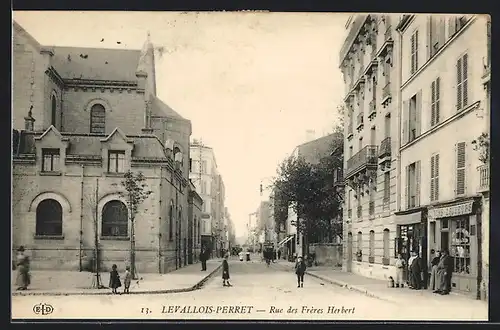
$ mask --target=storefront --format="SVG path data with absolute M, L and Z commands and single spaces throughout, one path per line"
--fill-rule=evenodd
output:
M 424 287 L 427 287 L 428 279 L 428 272 L 427 268 L 428 262 L 427 235 L 427 209 L 423 208 L 409 210 L 396 213 L 397 235 L 395 242 L 395 258 L 400 254 L 402 255 L 407 264 L 412 252 L 417 252 L 422 261 L 422 265 L 424 272 Z M 404 278 L 407 279 L 408 273 L 407 268 L 405 268 Z
M 454 268 L 451 283 L 452 291 L 467 294 L 473 296 L 478 296 L 481 279 L 481 224 L 481 202 L 480 198 L 470 198 L 462 201 L 432 207 L 429 211 L 429 249 L 433 249 L 437 250 L 448 249 L 453 260 L 453 264 Z

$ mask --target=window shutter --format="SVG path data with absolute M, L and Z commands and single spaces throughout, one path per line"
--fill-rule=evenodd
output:
M 415 33 L 415 71 L 419 70 L 418 69 L 418 30 L 416 30 Z
M 431 171 L 430 190 L 430 201 L 434 201 L 435 191 L 435 156 L 432 156 L 431 159 Z
M 408 143 L 409 131 L 409 124 L 408 120 L 409 112 L 409 101 L 403 101 L 403 108 L 402 115 L 403 119 L 402 132 L 402 145 L 404 145 Z
M 434 200 L 439 200 L 439 154 L 437 154 L 433 157 L 435 158 L 434 163 L 435 168 L 434 169 L 434 189 L 435 187 L 434 196 Z
M 406 209 L 408 209 L 410 204 L 410 200 L 409 185 L 410 178 L 409 171 L 409 166 L 406 166 L 406 170 L 405 171 L 406 175 L 405 182 L 405 193 Z
M 465 194 L 465 142 L 461 142 L 456 145 L 456 193 L 457 195 L 461 195 Z
M 431 84 L 431 127 L 435 125 L 436 109 L 436 81 L 433 81 Z
M 415 121 L 416 137 L 420 136 L 421 132 L 421 122 L 422 102 L 422 90 L 420 90 L 417 92 L 416 99 L 416 106 Z
M 420 168 L 421 170 L 420 161 L 417 161 L 415 164 L 415 185 L 416 189 L 415 196 L 415 205 L 416 207 L 420 206 L 420 187 L 421 173 Z
M 464 54 L 463 58 L 462 59 L 463 68 L 462 73 L 462 91 L 463 95 L 462 102 L 462 106 L 464 107 L 468 105 L 468 54 Z
M 415 37 L 413 34 L 411 37 L 411 51 L 410 66 L 411 64 L 410 71 L 412 75 L 414 72 L 414 68 L 415 64 L 414 62 L 415 56 L 414 58 L 415 48 Z
M 435 82 L 435 111 L 434 124 L 438 124 L 440 120 L 439 118 L 440 116 L 440 77 L 438 77 Z
M 457 62 L 457 110 L 463 109 L 462 108 L 462 62 L 462 58 L 459 58 Z

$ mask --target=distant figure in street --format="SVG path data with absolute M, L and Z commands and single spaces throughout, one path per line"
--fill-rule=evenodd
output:
M 412 259 L 411 257 L 409 261 L 410 281 L 410 289 L 421 290 L 422 274 L 421 260 L 420 258 L 416 252 L 412 252 Z
M 439 262 L 437 266 L 436 275 L 436 283 L 437 289 L 433 292 L 438 294 L 446 295 L 450 293 L 451 289 L 451 281 L 453 269 L 453 259 L 449 255 L 448 249 L 443 249 L 441 257 Z
M 298 288 L 303 287 L 304 275 L 307 267 L 301 256 L 299 256 L 295 265 L 295 272 L 297 276 L 298 284 Z
M 202 262 L 202 267 L 201 271 L 206 271 L 207 269 L 206 263 L 208 256 L 207 250 L 204 246 L 201 250 L 199 260 L 200 258 L 201 264 Z
M 26 290 L 30 284 L 30 275 L 29 271 L 30 265 L 29 257 L 24 254 L 24 246 L 20 246 L 18 249 L 18 254 L 16 260 L 17 273 L 16 280 L 17 290 Z
M 132 277 L 132 275 L 130 271 L 130 266 L 126 266 L 125 276 L 124 281 L 124 293 L 129 293 L 129 288 L 131 283 Z
M 397 288 L 399 287 L 403 288 L 404 286 L 404 282 L 403 278 L 405 265 L 405 261 L 400 253 L 399 255 L 398 253 L 398 258 L 397 258 L 395 263 L 396 269 L 396 278 L 395 285 Z
M 279 249 L 278 252 L 278 260 L 281 259 L 281 249 Z
M 436 251 L 434 258 L 433 257 L 430 264 L 431 268 L 430 283 L 430 289 L 435 292 L 438 288 L 438 284 L 436 280 L 437 276 L 438 265 L 441 258 L 441 253 L 440 251 Z
M 117 288 L 121 287 L 121 283 L 119 274 L 117 270 L 117 265 L 115 264 L 112 265 L 112 270 L 110 273 L 109 287 L 112 289 L 112 293 L 114 294 L 118 293 L 117 290 Z
M 230 278 L 229 271 L 228 257 L 227 253 L 224 257 L 222 264 L 223 266 L 222 278 L 223 280 L 223 286 L 227 286 L 230 287 L 232 286 L 229 281 Z

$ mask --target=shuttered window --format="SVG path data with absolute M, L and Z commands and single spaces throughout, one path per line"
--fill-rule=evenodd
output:
M 437 154 L 431 157 L 431 173 L 430 192 L 430 200 L 433 201 L 437 201 L 439 198 L 439 154 Z
M 417 71 L 418 67 L 418 30 L 414 32 L 414 33 L 411 37 L 411 58 L 410 62 L 411 64 L 410 73 L 413 74 Z
M 466 186 L 465 182 L 466 178 L 466 142 L 461 142 L 456 145 L 456 196 L 465 195 Z
M 457 60 L 456 71 L 457 69 L 457 110 L 461 110 L 468 105 L 468 56 L 469 55 L 465 54 Z
M 434 81 L 432 82 L 431 87 L 431 127 L 439 123 L 440 111 L 440 79 L 439 77 Z

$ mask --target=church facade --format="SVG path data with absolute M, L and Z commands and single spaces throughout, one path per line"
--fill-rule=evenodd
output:
M 136 265 L 138 272 L 155 272 L 164 273 L 196 262 L 200 247 L 199 215 L 203 205 L 189 181 L 189 140 L 191 133 L 191 123 L 157 98 L 153 46 L 148 37 L 142 50 L 128 50 L 43 46 L 14 21 L 13 36 L 13 154 L 12 221 L 13 249 L 23 245 L 31 256 L 33 269 L 50 269 L 87 270 L 98 260 L 103 271 L 115 264 L 122 270 L 130 261 L 131 223 L 126 201 L 122 199 L 124 173 L 128 171 L 144 173 L 147 186 L 152 193 L 139 208 L 135 221 Z

